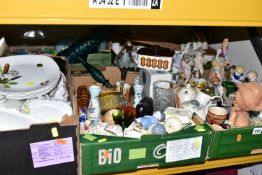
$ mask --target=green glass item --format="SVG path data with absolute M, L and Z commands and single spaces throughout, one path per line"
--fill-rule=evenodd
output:
M 110 83 L 108 79 L 107 81 L 101 71 L 96 68 L 82 59 L 82 58 L 79 57 L 78 59 L 83 65 L 85 67 L 92 77 L 92 78 L 98 82 L 103 84 L 103 86 L 105 86 L 109 88 L 112 88 L 113 87 Z
M 96 30 L 92 33 L 86 38 L 84 38 L 84 39 L 74 43 L 73 45 L 64 50 L 63 50 L 56 55 L 61 56 L 66 56 L 68 59 L 70 64 L 79 63 L 80 63 L 80 60 L 78 58 L 86 59 L 89 54 L 93 53 L 97 53 L 98 47 L 102 41 L 104 41 L 107 36 L 111 33 L 114 28 L 115 27 L 109 26 L 104 26 Z
M 123 115 L 121 111 L 116 111 L 118 112 L 114 112 L 112 115 L 113 119 L 115 123 L 116 124 L 121 125 L 119 126 L 124 127 L 124 119 Z
M 226 88 L 226 95 L 229 96 L 229 94 L 233 93 L 237 91 L 237 87 L 235 83 L 231 81 L 223 81 L 222 84 L 222 86 Z
M 88 37 L 75 43 L 71 46 L 64 50 L 58 53 L 58 56 L 65 56 L 67 57 L 70 64 L 78 63 L 82 63 L 85 68 L 86 68 L 93 78 L 94 79 L 98 82 L 109 88 L 110 88 L 114 87 L 108 82 L 110 81 L 106 80 L 102 73 L 96 68 L 85 61 L 84 61 L 87 57 L 89 54 L 97 52 L 98 48 L 98 47 L 103 40 L 111 33 L 114 27 L 109 26 L 105 27 L 102 27 L 98 29 Z

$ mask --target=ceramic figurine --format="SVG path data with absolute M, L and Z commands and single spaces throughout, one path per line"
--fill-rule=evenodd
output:
M 122 109 L 126 107 L 128 103 L 127 101 L 124 97 L 124 85 L 125 85 L 124 81 L 120 80 L 122 81 L 119 81 L 120 91 L 119 100 L 120 108 Z
M 241 83 L 244 79 L 244 77 L 245 67 L 240 65 L 238 67 L 237 65 L 231 77 L 232 81 L 236 83 Z
M 225 69 L 228 65 L 229 64 L 228 55 L 228 48 L 229 42 L 228 38 L 225 38 L 223 41 L 221 48 L 217 50 L 216 56 L 212 61 L 212 67 L 210 75 L 210 80 L 212 84 L 221 84 L 223 79 L 224 79 L 225 73 Z
M 85 129 L 85 124 L 87 117 L 85 109 L 82 107 L 79 112 L 80 114 L 79 113 L 79 118 L 80 132 L 81 134 L 84 133 Z
M 181 68 L 183 75 L 184 73 L 185 78 L 184 85 L 187 84 L 191 76 L 191 68 L 189 56 L 185 54 L 183 57 L 182 61 L 181 62 Z
M 262 111 L 262 85 L 256 82 L 247 82 L 249 83 L 245 83 L 237 84 L 238 88 L 238 89 L 235 96 L 234 105 L 231 110 L 230 117 L 229 115 L 229 120 L 225 122 L 227 124 L 232 127 L 240 128 L 241 127 L 246 127 L 250 125 L 250 120 L 248 112 L 251 111 L 257 112 Z
M 95 85 L 91 85 L 89 88 L 90 98 L 90 100 L 87 113 L 87 118 L 92 121 L 96 121 L 100 120 L 101 112 L 100 104 L 99 101 L 99 97 L 101 90 L 101 88 L 100 87 Z
M 199 71 L 201 77 L 203 77 L 204 70 L 203 65 L 208 62 L 207 61 L 203 56 L 203 52 L 201 50 L 197 50 L 195 51 L 194 66 L 194 70 Z
M 115 62 L 114 62 L 117 67 L 119 67 L 119 68 L 121 72 L 121 80 L 124 81 L 125 81 L 127 74 L 128 68 L 136 68 L 137 65 L 136 64 L 131 54 L 131 53 L 133 46 L 131 41 L 129 40 L 125 40 L 124 45 L 122 49 L 118 54 L 115 59 Z
M 158 122 L 158 121 L 155 117 L 147 115 L 146 116 L 137 118 L 133 121 L 135 121 L 135 123 L 139 124 L 144 128 L 142 129 L 147 129 L 145 130 L 149 129 L 150 126 L 154 124 L 157 124 Z
M 153 115 L 159 122 L 163 122 L 166 118 L 166 116 L 164 112 L 160 111 L 157 111 L 153 113 Z
M 257 79 L 258 75 L 256 71 L 252 70 L 248 72 L 245 79 L 246 82 L 250 82 L 257 81 Z
M 151 134 L 156 135 L 165 135 L 166 131 L 165 127 L 160 123 L 157 123 L 153 125 L 149 128 L 151 130 Z
M 133 107 L 136 107 L 139 102 L 141 101 L 142 97 L 143 85 L 141 85 L 137 84 L 133 86 L 134 92 L 135 93 L 134 96 L 134 103 Z
M 200 72 L 197 70 L 193 70 L 192 73 L 192 79 L 191 79 L 193 82 L 194 86 L 202 90 L 206 88 L 207 84 L 206 86 L 206 81 L 205 79 L 200 77 Z

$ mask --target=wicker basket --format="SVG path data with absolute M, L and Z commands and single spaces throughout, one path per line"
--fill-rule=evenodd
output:
M 112 109 L 120 109 L 120 105 L 119 92 L 115 91 L 111 91 L 107 92 L 104 92 L 100 94 L 100 99 L 101 113 L 103 114 L 109 110 Z

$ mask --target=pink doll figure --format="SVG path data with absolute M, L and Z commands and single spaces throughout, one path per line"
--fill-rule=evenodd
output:
M 232 127 L 240 128 L 241 127 L 246 127 L 250 125 L 250 120 L 248 112 L 251 111 L 257 112 L 262 111 L 262 85 L 256 82 L 247 82 L 249 83 L 245 83 L 237 84 L 238 88 L 235 98 L 234 102 L 234 106 L 232 107 L 229 119 L 225 124 L 227 123 L 228 124 Z
M 221 48 L 218 49 L 216 55 L 216 56 L 212 61 L 212 69 L 213 73 L 211 72 L 210 76 L 215 76 L 219 79 L 219 83 L 222 83 L 222 81 L 225 75 L 225 67 L 227 67 L 229 62 L 228 59 L 228 48 L 229 42 L 228 38 L 225 38 L 222 43 Z M 209 78 L 212 79 L 212 78 L 213 77 Z
M 185 54 L 182 59 L 181 64 L 181 70 L 184 74 L 185 76 L 185 80 L 184 85 L 187 84 L 187 83 L 189 80 L 191 76 L 191 69 L 190 60 L 188 56 L 188 55 Z

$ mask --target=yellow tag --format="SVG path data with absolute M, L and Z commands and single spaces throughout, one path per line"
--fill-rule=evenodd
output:
M 195 130 L 198 132 L 202 132 L 206 131 L 204 127 L 205 126 L 197 125 L 196 125 L 194 129 Z
M 94 136 L 89 134 L 87 134 L 82 137 L 85 138 L 87 140 L 91 141 L 91 142 L 95 140 L 97 137 Z
M 59 136 L 58 131 L 56 127 L 53 127 L 51 130 L 52 136 L 54 137 L 58 137 Z
M 106 142 L 107 140 L 108 139 L 104 138 L 97 141 L 99 143 Z
M 31 81 L 32 82 L 27 82 L 26 85 L 31 86 L 35 84 L 35 82 Z

